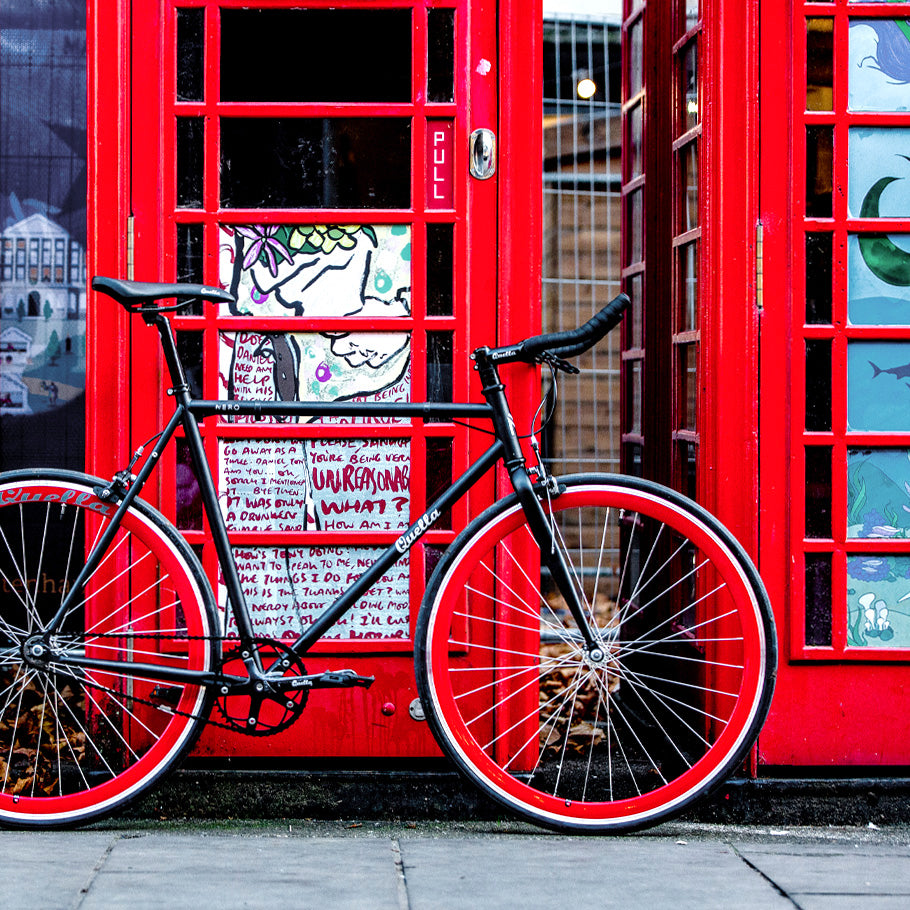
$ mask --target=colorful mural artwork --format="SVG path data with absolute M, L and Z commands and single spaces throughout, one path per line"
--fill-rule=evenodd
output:
M 852 111 L 910 111 L 910 24 L 907 20 L 887 19 L 855 19 L 850 22 L 849 43 L 848 103 Z
M 220 281 L 237 296 L 232 314 L 269 318 L 286 316 L 395 318 L 410 316 L 410 226 L 280 226 L 222 227 Z M 347 400 L 373 396 L 384 398 L 399 384 L 392 400 L 408 399 L 406 380 L 410 362 L 410 337 L 408 332 L 336 332 L 319 334 L 292 333 L 268 334 L 239 332 L 222 335 L 221 390 L 225 397 L 320 401 Z
M 849 214 L 853 217 L 875 218 L 880 217 L 907 217 L 910 212 L 910 161 L 910 127 L 854 127 L 849 130 L 848 193 Z
M 910 557 L 893 554 L 853 553 L 847 559 L 848 629 L 848 645 L 855 647 L 910 647 Z M 910 539 L 910 449 L 887 449 L 848 450 L 848 539 Z
M 910 325 L 910 234 L 848 234 L 847 251 L 848 298 L 848 319 L 852 325 Z
M 326 438 L 225 440 L 218 451 L 221 505 L 230 529 L 248 531 L 292 531 L 313 530 L 399 533 L 410 524 L 410 442 L 406 438 Z M 255 318 L 405 318 L 411 314 L 410 226 L 406 225 L 257 225 L 221 227 L 219 277 L 238 299 L 230 314 Z M 404 331 L 263 332 L 234 330 L 219 335 L 219 398 L 291 401 L 410 401 L 411 333 Z M 235 549 L 258 630 L 267 635 L 290 634 L 313 620 L 380 551 L 354 545 L 288 549 L 253 547 Z M 408 571 L 406 566 L 384 578 L 337 630 L 338 635 L 353 637 L 402 637 L 408 633 Z M 322 418 L 327 425 L 364 423 L 360 418 Z M 253 418 L 231 417 L 230 422 L 254 424 Z M 406 421 L 390 418 L 369 423 L 401 424 Z
M 910 539 L 910 449 L 887 449 L 848 450 L 848 505 L 847 538 Z
M 910 557 L 864 554 L 851 556 L 847 563 L 848 624 L 847 640 L 849 647 L 887 647 L 894 648 L 910 646 Z

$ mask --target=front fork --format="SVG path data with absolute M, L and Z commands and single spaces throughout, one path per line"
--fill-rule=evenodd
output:
M 600 661 L 605 657 L 601 639 L 591 621 L 591 614 L 586 604 L 579 579 L 567 561 L 564 547 L 560 545 L 552 520 L 542 505 L 539 492 L 532 482 L 496 364 L 489 358 L 490 348 L 483 347 L 474 351 L 471 356 L 482 382 L 482 391 L 493 412 L 492 418 L 496 435 L 505 447 L 504 463 L 535 540 L 540 548 L 541 560 L 566 603 L 583 638 L 588 656 L 592 661 Z M 544 484 L 548 484 L 548 478 L 542 477 Z

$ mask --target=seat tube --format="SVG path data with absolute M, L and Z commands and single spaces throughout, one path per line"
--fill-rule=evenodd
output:
M 482 382 L 482 391 L 493 412 L 492 419 L 496 435 L 505 446 L 503 460 L 513 488 L 520 502 L 532 533 L 540 549 L 541 559 L 566 602 L 584 638 L 587 648 L 592 652 L 600 648 L 583 602 L 583 596 L 573 571 L 566 561 L 563 550 L 558 544 L 551 522 L 534 489 L 502 382 L 496 365 L 489 360 L 489 348 L 480 348 L 471 354 Z

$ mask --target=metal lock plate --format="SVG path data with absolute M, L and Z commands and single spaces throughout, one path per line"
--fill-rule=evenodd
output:
M 469 166 L 470 174 L 477 179 L 484 180 L 491 178 L 496 173 L 496 139 L 495 134 L 491 129 L 482 128 L 473 131 L 470 137 L 469 154 Z

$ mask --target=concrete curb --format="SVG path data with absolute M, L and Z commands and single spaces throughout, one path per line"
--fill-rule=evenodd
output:
M 454 772 L 446 770 L 337 769 L 333 770 L 188 769 L 179 771 L 124 813 L 125 817 L 138 819 L 181 818 L 219 819 L 240 818 L 278 818 L 422 820 L 490 820 L 509 816 Z M 731 779 L 708 799 L 684 813 L 684 820 L 728 824 L 803 825 L 886 825 L 906 823 L 910 816 L 910 778 L 869 778 L 839 779 L 805 778 Z

